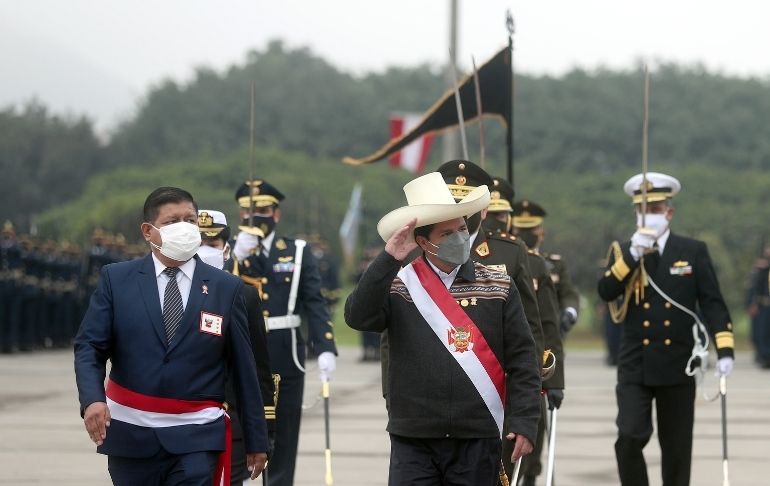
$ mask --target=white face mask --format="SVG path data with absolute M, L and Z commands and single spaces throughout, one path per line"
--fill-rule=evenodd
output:
M 158 228 L 153 225 L 150 225 L 160 233 L 161 239 L 161 247 L 150 242 L 153 247 L 159 250 L 161 254 L 175 261 L 185 262 L 193 258 L 200 246 L 201 240 L 199 229 L 196 225 L 185 222 L 179 222 Z
M 223 269 L 225 260 L 224 257 L 224 249 L 219 249 L 206 245 L 201 245 L 197 251 L 198 255 L 203 262 L 219 269 Z
M 669 223 L 665 214 L 646 214 L 644 222 L 644 227 L 652 230 L 655 232 L 656 238 L 664 234 L 668 227 Z M 642 228 L 642 215 L 637 213 L 637 227 Z

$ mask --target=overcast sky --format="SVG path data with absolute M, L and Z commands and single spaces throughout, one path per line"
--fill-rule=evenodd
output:
M 307 46 L 339 68 L 356 73 L 381 70 L 388 65 L 443 64 L 448 56 L 450 0 L 23 0 L 0 0 L 0 107 L 37 97 L 58 112 L 85 113 L 97 120 L 102 131 L 131 115 L 136 103 L 152 84 L 169 77 L 182 81 L 190 79 L 195 66 L 205 65 L 219 70 L 242 62 L 248 49 L 263 49 L 269 40 L 279 38 L 292 47 Z M 511 8 L 516 24 L 514 60 L 517 72 L 560 74 L 576 66 L 592 69 L 600 65 L 627 68 L 640 58 L 704 64 L 710 69 L 734 75 L 770 78 L 770 28 L 770 2 L 759 0 L 648 0 L 644 2 L 609 0 L 460 0 L 458 57 L 463 68 L 469 66 L 471 54 L 480 63 L 508 41 L 504 13 Z

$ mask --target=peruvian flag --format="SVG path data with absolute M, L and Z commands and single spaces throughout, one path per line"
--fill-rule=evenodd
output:
M 391 167 L 399 167 L 418 174 L 422 172 L 429 155 L 430 148 L 433 140 L 433 135 L 429 133 L 416 139 L 399 151 L 392 154 L 389 159 Z M 390 116 L 389 122 L 391 139 L 396 139 L 403 136 L 419 125 L 422 120 L 422 114 L 408 113 L 395 113 Z

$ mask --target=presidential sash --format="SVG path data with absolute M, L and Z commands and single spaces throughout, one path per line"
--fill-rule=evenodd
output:
M 143 427 L 159 428 L 183 425 L 204 424 L 212 422 L 225 415 L 225 450 L 220 453 L 213 485 L 230 485 L 231 443 L 232 439 L 230 419 L 226 413 L 223 404 L 215 401 L 182 400 L 158 397 L 142 394 L 128 389 L 109 379 L 106 388 L 106 400 L 112 419 Z
M 453 297 L 440 279 L 428 266 L 422 257 L 401 269 L 398 275 L 403 282 L 414 302 L 417 309 L 436 335 L 439 340 L 468 376 L 484 402 L 502 435 L 505 385 L 504 380 L 504 370 L 488 344 L 482 333 Z

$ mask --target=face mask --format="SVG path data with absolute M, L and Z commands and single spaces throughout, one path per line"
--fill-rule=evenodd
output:
M 201 245 L 197 251 L 198 255 L 203 262 L 219 269 L 223 269 L 225 260 L 224 257 L 224 249 L 221 250 L 207 245 Z
M 508 230 L 507 226 L 507 222 L 500 221 L 493 217 L 488 217 L 483 221 L 482 225 L 485 230 L 490 231 L 494 233 L 506 233 Z
M 515 235 L 519 238 L 526 244 L 529 249 L 534 249 L 538 246 L 539 242 L 539 236 L 533 232 L 524 230 L 525 231 L 520 231 Z
M 259 229 L 263 232 L 266 238 L 274 229 L 276 222 L 272 216 L 261 216 L 255 215 L 252 217 L 253 221 L 253 226 Z M 243 219 L 243 225 L 248 226 L 250 221 L 248 216 Z
M 150 225 L 160 233 L 161 239 L 161 247 L 151 242 L 150 243 L 154 248 L 158 249 L 161 254 L 175 261 L 185 262 L 193 258 L 200 246 L 201 240 L 199 229 L 196 225 L 185 222 L 179 222 L 158 228 L 153 225 Z
M 652 230 L 655 232 L 656 238 L 661 236 L 666 230 L 668 228 L 669 222 L 666 218 L 666 214 L 646 214 L 644 223 L 644 227 Z M 636 214 L 637 222 L 637 227 L 642 228 L 642 214 Z
M 466 223 L 468 230 L 469 234 L 473 234 L 477 232 L 480 227 L 481 223 L 481 211 L 466 218 Z
M 429 241 L 427 242 L 438 249 L 436 253 L 424 250 L 445 262 L 454 265 L 461 265 L 467 261 L 470 255 L 470 235 L 466 232 L 456 232 L 443 239 L 439 246 Z

